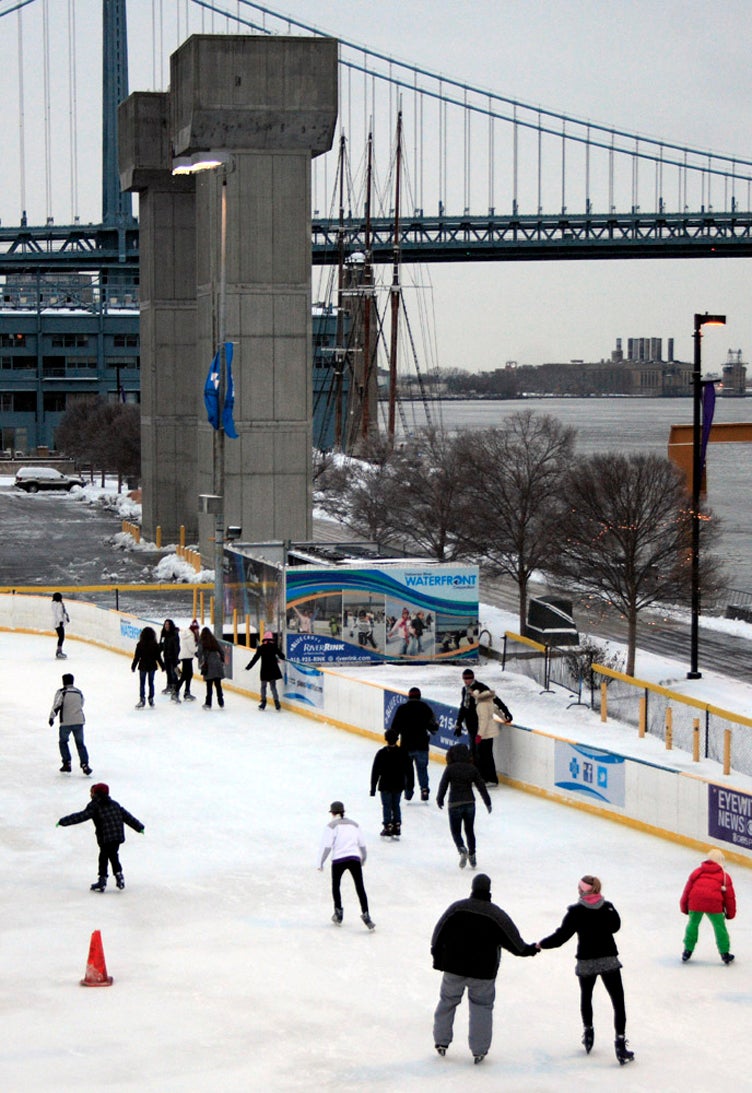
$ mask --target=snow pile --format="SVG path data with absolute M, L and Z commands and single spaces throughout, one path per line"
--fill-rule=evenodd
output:
M 156 581 L 173 581 L 181 583 L 211 583 L 214 579 L 214 570 L 204 569 L 196 572 L 194 567 L 176 554 L 172 553 L 164 556 L 154 568 L 153 573 Z M 174 546 L 170 549 L 175 550 Z

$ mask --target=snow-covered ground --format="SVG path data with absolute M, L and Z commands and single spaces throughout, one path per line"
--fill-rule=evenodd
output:
M 7 684 L 3 706 L 0 829 L 4 881 L 0 890 L 0 1080 L 3 1090 L 287 1091 L 456 1090 L 469 1083 L 478 1089 L 524 1091 L 624 1089 L 684 1093 L 749 1083 L 748 1023 L 752 1015 L 752 871 L 733 866 L 740 915 L 730 926 L 735 964 L 722 966 L 706 924 L 692 962 L 680 963 L 684 922 L 677 905 L 685 878 L 701 857 L 697 852 L 505 787 L 494 792 L 494 814 L 478 809 L 478 867 L 492 877 L 494 899 L 512 915 L 526 940 L 538 939 L 558 924 L 583 872 L 596 872 L 622 915 L 621 952 L 634 1064 L 620 1069 L 613 1055 L 610 1005 L 600 984 L 595 991 L 596 1048 L 588 1058 L 582 1048 L 573 944 L 523 961 L 504 954 L 497 984 L 494 1043 L 485 1063 L 474 1068 L 467 1046 L 467 1011 L 459 1009 L 453 1046 L 443 1061 L 433 1051 L 431 1024 L 441 976 L 431 968 L 429 941 L 434 924 L 449 903 L 470 893 L 471 871 L 459 871 L 446 817 L 431 804 L 405 804 L 401 842 L 379 842 L 380 803 L 367 795 L 375 743 L 284 711 L 258 711 L 255 703 L 229 691 L 225 713 L 202 711 L 200 702 L 176 706 L 160 695 L 155 711 L 136 711 L 137 685 L 125 658 L 71 639 L 65 664 L 53 660 L 54 639 L 1 633 Z M 370 849 L 365 876 L 376 931 L 370 934 L 359 920 L 354 892 L 344 879 L 345 925 L 332 926 L 329 875 L 314 868 L 319 839 L 335 797 L 362 826 Z M 114 796 L 147 825 L 143 838 L 130 830 L 122 855 L 127 888 L 95 895 L 96 849 L 92 824 L 56 829 L 57 818 L 85 806 L 91 781 L 107 781 Z M 57 732 L 46 724 L 50 702 L 66 668 L 84 690 L 93 777 L 58 774 Z M 585 727 L 588 711 L 567 708 L 489 663 L 482 670 L 524 724 Z M 101 930 L 112 987 L 90 990 L 80 987 L 92 931 Z M 719 705 L 749 709 L 749 690 L 718 676 L 691 684 L 711 688 Z M 682 665 L 640 659 L 639 673 L 681 680 Z M 394 670 L 388 681 L 396 687 L 427 682 L 421 668 Z M 450 669 L 444 669 L 446 696 L 454 702 L 460 688 Z M 442 768 L 430 765 L 434 789 Z

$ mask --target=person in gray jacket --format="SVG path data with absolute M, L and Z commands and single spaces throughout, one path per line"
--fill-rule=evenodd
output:
M 83 711 L 84 697 L 81 691 L 74 686 L 74 675 L 67 673 L 62 676 L 62 687 L 57 690 L 49 717 L 49 726 L 54 726 L 55 717 L 59 714 L 59 749 L 62 760 L 61 773 L 71 773 L 71 753 L 68 741 L 72 733 L 77 750 L 82 772 L 86 775 L 93 773 L 89 765 L 89 756 L 84 740 L 84 725 L 85 719 Z

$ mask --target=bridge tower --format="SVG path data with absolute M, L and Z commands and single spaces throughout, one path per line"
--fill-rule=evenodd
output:
M 132 210 L 132 198 L 130 193 L 121 191 L 120 184 L 118 152 L 118 105 L 128 97 L 128 64 L 126 0 L 103 0 L 102 138 L 102 222 L 105 227 L 131 226 L 135 223 Z

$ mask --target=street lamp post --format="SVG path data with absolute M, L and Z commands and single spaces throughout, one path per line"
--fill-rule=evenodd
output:
M 204 495 L 201 499 L 203 511 L 214 515 L 214 603 L 213 626 L 215 637 L 221 642 L 224 637 L 224 558 L 225 524 L 224 486 L 225 472 L 225 434 L 223 412 L 225 401 L 227 368 L 226 345 L 226 261 L 227 239 L 227 173 L 231 158 L 225 153 L 208 152 L 176 159 L 173 164 L 172 174 L 193 174 L 207 170 L 218 170 L 220 174 L 220 217 L 218 285 L 214 312 L 216 320 L 216 337 L 218 344 L 218 370 L 217 391 L 218 423 L 213 432 L 213 454 L 212 495 Z
M 722 315 L 696 314 L 694 320 L 693 402 L 692 480 L 691 485 L 692 496 L 691 555 L 691 617 L 690 640 L 690 670 L 687 674 L 688 679 L 702 678 L 698 666 L 700 597 L 700 503 L 702 472 L 703 468 L 701 414 L 703 386 L 701 360 L 702 327 L 708 325 L 725 325 L 726 317 Z

